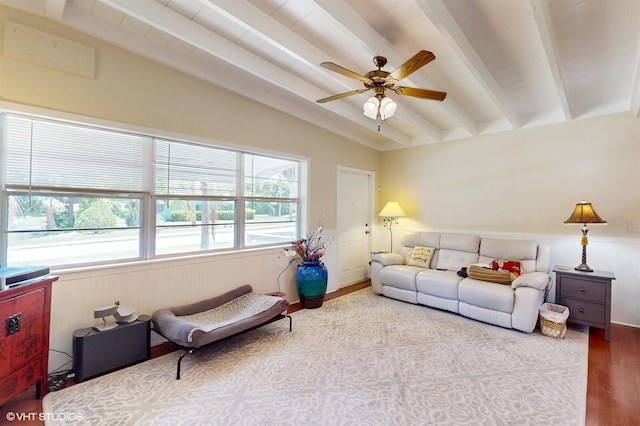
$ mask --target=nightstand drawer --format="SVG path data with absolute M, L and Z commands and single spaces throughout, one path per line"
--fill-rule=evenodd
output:
M 605 324 L 605 305 L 601 304 L 587 302 L 574 299 L 561 298 L 559 304 L 568 307 L 570 312 L 569 320 L 573 319 L 583 321 L 599 324 Z
M 605 303 L 606 291 L 606 286 L 601 282 L 590 281 L 583 279 L 578 279 L 570 277 L 562 277 L 561 297 L 567 297 L 593 301 L 601 303 Z

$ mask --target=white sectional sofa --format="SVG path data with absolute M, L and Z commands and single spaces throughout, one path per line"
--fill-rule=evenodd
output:
M 391 298 L 454 312 L 473 319 L 530 333 L 536 328 L 540 305 L 544 302 L 551 283 L 550 272 L 550 248 L 530 240 L 497 239 L 468 234 L 424 232 L 406 235 L 399 253 L 377 253 L 372 256 L 371 269 L 371 281 L 374 292 Z M 495 260 L 514 260 L 520 263 L 520 275 L 507 284 L 466 277 L 463 269 L 477 264 L 488 265 Z M 428 264 L 420 264 L 420 258 L 412 255 L 431 250 L 432 256 Z M 474 266 L 474 272 L 479 266 Z

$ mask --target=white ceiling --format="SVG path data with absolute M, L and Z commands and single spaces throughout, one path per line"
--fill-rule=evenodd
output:
M 42 15 L 225 88 L 373 148 L 386 150 L 623 112 L 640 116 L 640 0 L 177 0 L 0 0 L 2 4 Z M 323 61 L 333 62 L 362 75 L 376 68 L 371 60 L 376 54 L 389 58 L 385 71 L 392 71 L 422 49 L 433 52 L 437 58 L 397 84 L 448 92 L 443 102 L 389 94 L 399 104 L 395 115 L 383 122 L 379 133 L 376 122 L 362 115 L 362 103 L 372 95 L 371 91 L 321 104 L 315 100 L 364 87 L 362 83 L 318 66 Z

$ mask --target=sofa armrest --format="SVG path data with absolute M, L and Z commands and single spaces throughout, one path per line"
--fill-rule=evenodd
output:
M 372 256 L 372 262 L 378 262 L 384 266 L 395 265 L 401 265 L 405 264 L 405 257 L 398 253 L 377 253 Z
M 540 272 L 533 272 L 519 275 L 511 284 L 512 288 L 515 289 L 519 287 L 529 287 L 534 288 L 541 291 L 546 291 L 549 287 L 551 283 L 551 278 L 548 273 Z

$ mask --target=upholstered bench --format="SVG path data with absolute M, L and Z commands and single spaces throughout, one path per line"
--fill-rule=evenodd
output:
M 284 297 L 272 295 L 254 294 L 251 285 L 245 285 L 216 297 L 186 305 L 158 310 L 152 316 L 154 330 L 167 339 L 184 348 L 185 352 L 178 358 L 176 379 L 180 379 L 181 360 L 187 355 L 202 347 L 221 340 L 262 326 L 284 318 L 289 318 L 289 331 L 292 331 L 292 317 L 286 314 L 289 303 Z

